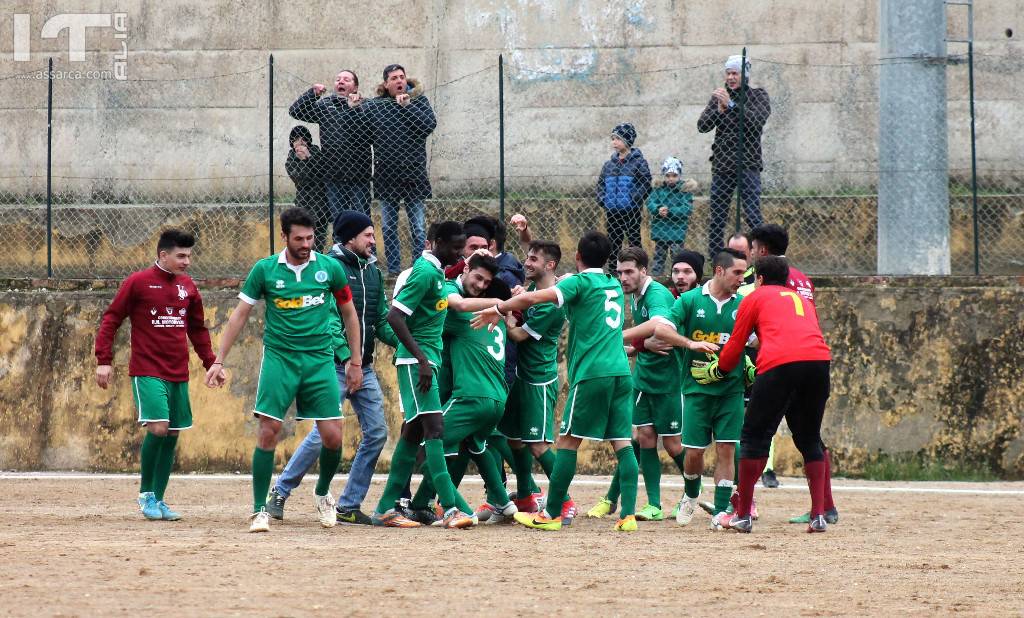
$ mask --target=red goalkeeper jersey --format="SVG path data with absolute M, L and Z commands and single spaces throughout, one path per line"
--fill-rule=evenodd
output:
M 831 360 L 830 350 L 824 340 L 818 321 L 814 304 L 799 293 L 788 287 L 768 285 L 758 288 L 740 303 L 735 325 L 731 337 L 719 354 L 719 370 L 724 374 L 733 369 L 741 360 L 744 346 L 751 332 L 755 332 L 760 342 L 757 357 L 757 373 L 762 373 L 780 365 L 794 362 Z
M 125 317 L 131 321 L 131 352 L 129 364 L 129 375 L 154 377 L 174 382 L 183 382 L 189 379 L 188 356 L 188 339 L 205 367 L 209 368 L 215 360 L 208 331 L 205 325 L 202 299 L 192 279 L 186 275 L 175 275 L 155 265 L 148 269 L 134 273 L 125 279 L 110 305 L 103 315 L 95 344 L 95 354 L 99 365 L 112 365 L 114 337 Z

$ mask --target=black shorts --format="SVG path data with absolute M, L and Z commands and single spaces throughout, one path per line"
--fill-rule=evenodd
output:
M 772 439 L 782 419 L 786 419 L 793 436 L 794 442 L 806 461 L 820 461 L 824 457 L 820 432 L 824 410 L 830 393 L 830 361 L 799 361 L 778 366 L 758 375 L 752 388 L 741 437 L 741 458 L 767 458 Z

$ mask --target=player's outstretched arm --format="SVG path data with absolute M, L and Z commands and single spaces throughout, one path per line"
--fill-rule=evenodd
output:
M 338 307 L 344 326 L 346 337 L 351 352 L 351 356 L 346 365 L 345 377 L 346 383 L 346 392 L 351 393 L 358 391 L 362 386 L 363 377 L 362 368 L 362 346 L 359 319 L 353 303 L 349 300 Z
M 654 335 L 659 322 L 654 320 L 649 320 L 641 324 L 632 327 L 623 331 L 623 341 L 628 344 L 635 339 L 646 339 Z
M 475 312 L 491 308 L 500 302 L 500 299 L 494 298 L 466 298 L 456 292 L 448 295 L 447 299 L 448 303 L 448 308 L 457 312 Z
M 659 339 L 676 347 L 681 347 L 700 352 L 713 353 L 718 351 L 719 346 L 715 344 L 707 342 L 696 342 L 678 333 L 674 327 L 662 322 L 658 324 L 655 331 L 655 335 Z
M 475 312 L 474 317 L 471 322 L 471 326 L 476 329 L 486 327 L 490 330 L 501 321 L 511 312 L 517 311 L 521 312 L 536 304 L 545 302 L 558 303 L 556 288 L 552 287 L 515 296 L 508 300 L 502 301 L 490 308 Z
M 248 319 L 253 305 L 241 299 L 230 316 L 226 325 L 222 332 L 218 350 L 217 359 L 207 371 L 205 379 L 206 385 L 211 388 L 223 386 L 227 377 L 224 371 L 224 361 L 227 355 Z

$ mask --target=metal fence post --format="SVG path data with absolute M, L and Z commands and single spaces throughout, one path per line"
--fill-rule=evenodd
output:
M 739 233 L 741 229 L 742 199 L 742 186 L 741 177 L 744 172 L 745 124 L 745 106 L 747 98 L 747 75 L 746 68 L 747 50 L 745 46 L 742 50 L 740 91 L 739 110 L 739 121 L 738 125 L 739 133 L 737 142 L 736 185 L 736 212 L 734 233 Z
M 46 193 L 47 215 L 46 233 L 47 237 L 47 278 L 53 278 L 52 247 L 52 113 L 53 91 L 53 60 L 51 56 L 48 60 L 48 71 L 47 78 L 48 82 L 47 107 L 47 153 L 46 176 Z
M 274 132 L 274 56 L 270 53 L 268 72 L 268 86 L 269 90 L 268 103 L 268 151 L 269 155 L 268 166 L 268 230 L 270 254 L 275 254 L 274 223 L 274 152 L 273 148 Z
M 972 216 L 973 220 L 974 266 L 974 275 L 980 275 L 980 246 L 978 200 L 977 168 L 976 149 L 975 116 L 974 64 L 973 59 L 973 40 L 968 42 L 968 61 L 969 83 L 970 109 L 971 157 Z
M 504 163 L 505 145 L 504 109 L 503 64 L 503 55 L 499 54 L 498 63 L 498 78 L 499 82 L 498 87 L 499 109 L 499 217 L 501 221 L 505 222 L 505 161 Z

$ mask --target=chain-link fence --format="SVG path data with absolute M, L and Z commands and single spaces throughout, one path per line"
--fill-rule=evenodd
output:
M 954 273 L 974 273 L 976 241 L 980 273 L 1024 273 L 1018 249 L 1024 239 L 1024 192 L 1018 145 L 1001 141 L 1000 130 L 1009 121 L 998 103 L 1001 78 L 1020 73 L 1024 60 L 1013 55 L 976 55 L 974 68 L 979 102 L 977 215 L 972 191 L 967 66 L 959 55 L 945 62 L 947 131 L 941 169 L 923 169 L 880 124 L 885 98 L 879 96 L 882 66 L 873 53 L 843 64 L 751 55 L 747 65 L 739 48 L 727 68 L 718 57 L 688 64 L 626 71 L 614 63 L 533 68 L 516 54 L 503 66 L 483 59 L 463 75 L 445 81 L 416 67 L 355 66 L 341 71 L 323 61 L 312 65 L 280 60 L 231 72 L 173 67 L 161 76 L 142 79 L 53 80 L 52 144 L 46 138 L 48 79 L 3 78 L 4 97 L 20 121 L 11 150 L 26 155 L 5 160 L 0 178 L 0 276 L 119 277 L 151 260 L 159 230 L 177 225 L 197 234 L 193 274 L 203 277 L 244 275 L 251 263 L 280 246 L 272 214 L 297 203 L 316 216 L 318 247 L 329 247 L 332 218 L 343 209 L 364 210 L 375 221 L 381 268 L 395 273 L 411 264 L 430 222 L 488 214 L 506 221 L 515 213 L 525 214 L 533 237 L 556 240 L 569 257 L 583 231 L 597 227 L 623 244 L 638 243 L 648 249 L 657 275 L 670 269 L 664 258 L 683 245 L 706 254 L 762 220 L 787 226 L 791 240 L 787 254 L 807 273 L 874 274 L 879 268 L 879 195 L 894 175 L 903 178 L 904 194 L 948 204 L 948 249 Z M 935 198 L 936 174 L 945 192 Z M 523 255 L 511 239 L 507 250 Z

